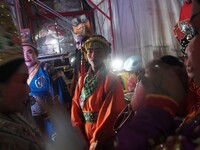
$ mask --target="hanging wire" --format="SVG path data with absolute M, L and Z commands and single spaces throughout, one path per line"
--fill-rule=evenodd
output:
M 71 20 L 70 22 L 66 17 L 63 16 L 59 13 L 46 5 L 38 0 L 36 1 L 37 0 L 33 0 L 31 1 L 41 7 L 50 12 L 56 16 L 64 21 L 65 21 L 70 24 L 71 24 Z

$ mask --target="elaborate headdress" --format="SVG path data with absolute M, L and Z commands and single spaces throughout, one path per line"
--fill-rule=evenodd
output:
M 185 50 L 189 43 L 192 38 L 194 38 L 194 36 L 198 33 L 196 29 L 190 24 L 190 20 L 194 18 L 196 16 L 200 14 L 200 0 L 193 0 L 192 3 L 192 8 L 191 17 L 190 19 L 182 20 L 177 23 L 174 28 L 174 34 L 175 36 L 182 48 L 181 49 L 182 52 L 185 53 Z
M 33 47 L 31 48 L 35 51 L 36 55 L 38 55 L 38 51 L 35 44 L 34 43 L 30 43 L 27 42 L 23 43 L 22 44 L 22 48 L 24 46 L 28 46 Z
M 86 15 L 82 14 L 84 15 L 74 17 L 71 22 L 73 29 L 74 34 L 74 38 L 75 38 L 80 35 L 89 37 L 90 36 L 92 35 L 92 31 L 91 28 L 90 23 Z
M 96 46 L 94 47 L 99 46 L 97 47 L 101 48 L 109 53 L 111 52 L 111 45 L 103 36 L 99 35 L 95 35 L 91 36 L 88 40 L 85 41 L 82 47 L 86 50 L 92 46 Z
M 181 49 L 182 53 L 185 53 L 186 48 L 188 45 L 190 40 L 195 36 L 197 32 L 196 31 L 191 25 L 189 21 L 189 19 L 187 19 L 185 20 L 180 21 L 175 25 L 174 30 L 174 34 L 176 38 L 181 46 Z
M 10 10 L 8 6 L 5 2 L 1 1 L 0 2 L 0 66 L 1 66 L 12 61 L 20 59 L 24 59 L 23 54 L 21 48 L 21 41 L 18 34 L 17 33 L 17 29 L 13 22 L 12 17 L 10 14 Z

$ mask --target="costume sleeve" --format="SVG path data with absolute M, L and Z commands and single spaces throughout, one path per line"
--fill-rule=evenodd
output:
M 59 104 L 66 106 L 66 108 L 69 112 L 71 108 L 72 99 L 69 92 L 67 85 L 63 77 L 64 75 L 65 74 L 61 71 L 59 71 L 52 67 L 48 67 L 48 70 L 49 74 L 48 74 L 50 79 L 49 84 L 49 90 L 53 98 L 57 97 L 58 95 Z
M 82 133 L 85 138 L 84 124 L 84 120 L 83 117 L 79 117 L 82 116 L 83 116 L 81 107 L 80 106 L 79 102 L 80 94 L 82 86 L 82 83 L 84 79 L 85 78 L 81 77 L 80 78 L 76 87 L 74 95 L 72 102 L 71 117 L 72 125 Z
M 119 132 L 117 136 L 118 140 L 118 144 L 117 148 L 114 149 L 116 150 L 129 149 L 151 149 L 160 143 L 164 142 L 165 139 L 170 135 L 174 135 L 175 129 L 176 129 L 176 125 L 174 120 L 174 116 L 176 115 L 178 108 L 177 103 L 175 102 L 170 98 L 163 96 L 156 95 L 152 94 L 154 95 L 149 95 L 146 97 L 145 104 L 136 112 L 134 117 L 130 118 L 123 126 Z
M 124 96 L 122 86 L 120 81 L 118 77 L 114 76 L 106 76 L 106 79 L 104 85 L 104 93 L 103 98 L 104 96 L 104 101 L 101 108 L 99 112 L 97 121 L 95 133 L 94 131 L 93 135 L 93 139 L 92 139 L 90 144 L 93 145 L 93 141 L 95 143 L 97 143 L 97 147 L 103 143 L 105 144 L 105 143 L 109 144 L 109 142 L 113 141 L 114 133 L 114 124 L 118 115 L 123 109 L 125 106 Z M 98 142 L 97 140 L 98 138 Z

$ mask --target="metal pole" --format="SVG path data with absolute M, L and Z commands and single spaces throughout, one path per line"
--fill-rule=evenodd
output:
M 21 20 L 20 17 L 21 19 L 20 15 L 20 11 L 19 8 L 20 10 L 19 0 L 16 0 L 15 3 L 16 14 L 18 26 L 21 31 L 22 26 L 21 25 Z

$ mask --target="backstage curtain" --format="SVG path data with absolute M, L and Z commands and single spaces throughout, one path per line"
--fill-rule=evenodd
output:
M 112 20 L 113 25 L 112 26 L 114 33 L 113 40 L 112 37 L 110 20 L 105 17 L 101 12 L 95 9 L 95 22 L 96 32 L 105 36 L 109 41 L 114 43 L 112 57 L 120 57 L 125 60 L 132 55 L 138 55 L 142 57 L 144 63 L 145 63 L 153 58 L 168 54 L 175 55 L 179 52 L 179 47 L 177 42 L 173 35 L 173 28 L 179 17 L 180 10 L 182 3 L 180 0 L 111 0 Z M 109 6 L 107 0 L 99 5 L 99 8 L 109 15 Z M 92 0 L 93 3 L 99 4 L 103 0 Z

